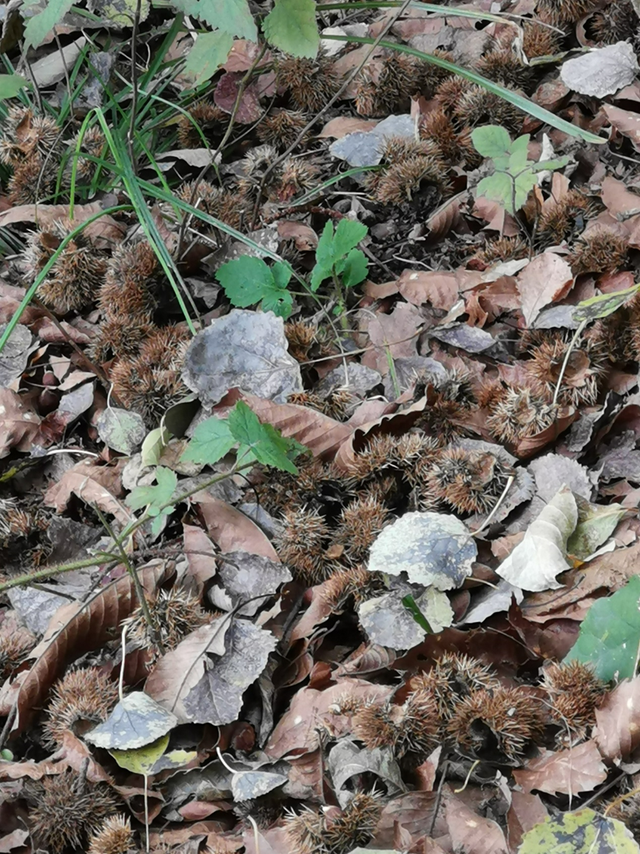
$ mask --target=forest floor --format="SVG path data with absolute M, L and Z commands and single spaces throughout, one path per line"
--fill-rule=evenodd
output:
M 190 0 L 168 3 L 90 0 L 86 7 L 57 2 L 3 7 L 0 135 L 0 852 L 245 854 L 454 854 L 640 852 L 640 388 L 640 154 L 640 21 L 635 0 L 475 0 L 467 4 L 262 2 Z

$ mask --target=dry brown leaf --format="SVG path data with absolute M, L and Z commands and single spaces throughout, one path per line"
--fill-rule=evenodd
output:
M 449 311 L 458 299 L 458 283 L 454 272 L 442 272 L 418 271 L 409 269 L 403 271 L 398 280 L 398 289 L 400 293 L 409 302 L 417 306 L 429 303 L 435 308 Z
M 123 526 L 130 521 L 130 515 L 118 498 L 122 494 L 121 473 L 125 461 L 121 460 L 112 466 L 99 466 L 90 461 L 84 460 L 65 472 L 58 483 L 52 484 L 44 495 L 44 504 L 53 507 L 60 513 L 66 509 L 72 493 L 88 504 L 95 504 L 101 511 L 113 515 Z
M 447 795 L 445 803 L 445 816 L 454 851 L 471 851 L 475 854 L 507 854 L 508 848 L 503 832 L 496 822 L 481 816 L 476 812 L 472 811 L 464 802 L 452 795 Z
M 510 849 L 514 852 L 519 848 L 523 835 L 548 817 L 548 812 L 538 795 L 520 792 L 513 790 L 511 794 L 511 805 L 507 814 L 507 830 Z
M 309 226 L 302 222 L 287 220 L 280 220 L 278 223 L 278 235 L 281 240 L 294 240 L 295 244 L 295 248 L 301 251 L 313 251 L 317 248 L 318 242 L 318 237 L 315 231 Z
M 462 194 L 458 195 L 448 200 L 436 209 L 427 220 L 425 225 L 429 230 L 432 239 L 440 239 L 446 236 L 453 229 L 458 227 L 462 222 L 462 216 L 460 210 L 460 205 Z
M 30 450 L 34 438 L 39 428 L 40 420 L 38 416 L 20 395 L 8 388 L 0 388 L 0 458 L 6 457 L 12 449 L 23 451 Z
M 562 794 L 574 796 L 581 792 L 590 791 L 607 779 L 607 771 L 595 741 L 591 739 L 576 747 L 556 752 L 544 751 L 542 755 L 532 760 L 522 769 L 514 769 L 513 774 L 517 783 L 525 793 L 530 793 L 533 789 L 552 794 Z
M 145 692 L 166 709 L 176 715 L 181 723 L 187 723 L 191 720 L 184 707 L 184 700 L 189 693 L 198 683 L 205 673 L 205 653 L 214 653 L 222 657 L 225 651 L 225 634 L 231 623 L 227 616 L 222 616 L 192 632 L 173 650 L 169 651 L 156 663 L 145 684 Z
M 361 131 L 368 132 L 378 124 L 378 120 L 370 120 L 346 116 L 343 117 L 339 116 L 329 121 L 318 135 L 319 138 L 330 138 L 339 139 L 350 133 Z
M 569 427 L 578 416 L 578 412 L 571 407 L 561 407 L 558 411 L 555 422 L 547 428 L 534 436 L 522 438 L 513 449 L 513 453 L 517 456 L 523 459 L 531 456 L 557 439 L 560 434 Z
M 424 319 L 417 307 L 409 303 L 399 302 L 390 314 L 377 313 L 373 318 L 368 315 L 365 330 L 368 334 L 372 348 L 365 353 L 362 359 L 362 364 L 379 371 L 384 377 L 389 371 L 389 360 L 413 356 L 417 354 L 417 344 L 419 332 L 424 327 Z
M 199 593 L 203 591 L 206 582 L 216 575 L 216 568 L 215 549 L 207 533 L 197 526 L 184 524 L 183 531 L 184 554 L 187 560 L 187 569 L 184 577 L 192 579 Z
M 640 145 L 640 118 L 637 113 L 625 110 L 608 103 L 603 103 L 602 108 L 605 114 L 614 128 L 622 135 L 630 139 L 637 150 Z
M 69 205 L 42 205 L 26 204 L 13 207 L 0 214 L 0 228 L 12 223 L 25 222 L 37 223 L 41 229 L 50 227 L 57 221 L 61 220 L 68 224 Z M 115 221 L 110 215 L 106 215 L 87 226 L 83 231 L 85 235 L 96 241 L 96 245 L 113 248 L 113 242 L 120 242 L 126 233 L 126 228 Z M 101 202 L 93 202 L 85 205 L 75 205 L 72 225 L 77 226 L 105 208 Z
M 193 501 L 198 504 L 209 534 L 223 553 L 242 551 L 266 557 L 279 563 L 279 558 L 274 548 L 266 535 L 250 518 L 235 508 L 205 492 L 199 492 L 193 497 Z
M 44 639 L 31 654 L 36 660 L 20 687 L 16 701 L 17 713 L 12 733 L 17 734 L 22 731 L 32 716 L 42 705 L 51 686 L 69 663 L 84 653 L 97 648 L 112 639 L 122 620 L 129 616 L 137 604 L 132 580 L 129 575 L 125 575 L 100 590 L 85 602 L 75 602 L 58 609 L 51 620 Z M 173 571 L 163 562 L 140 569 L 138 573 L 143 588 L 147 594 L 153 593 L 157 586 L 167 579 Z
M 628 761 L 632 756 L 640 744 L 640 676 L 619 684 L 612 692 L 607 694 L 602 704 L 596 711 L 596 727 L 594 731 L 594 737 L 603 757 L 611 762 Z
M 292 404 L 280 404 L 244 393 L 243 398 L 263 423 L 267 423 L 277 428 L 286 438 L 294 438 L 310 450 L 313 456 L 329 459 L 333 457 L 340 446 L 352 434 L 353 428 L 309 408 Z
M 388 686 L 370 684 L 357 679 L 343 678 L 337 683 L 323 690 L 307 687 L 303 688 L 294 696 L 288 709 L 282 716 L 272 733 L 264 750 L 271 759 L 279 759 L 293 752 L 300 754 L 316 750 L 319 745 L 319 723 L 323 721 L 330 726 L 332 734 L 337 738 L 350 732 L 350 716 L 339 714 L 340 702 L 344 697 L 377 700 L 382 701 L 388 698 L 394 689 Z
M 624 182 L 608 175 L 602 182 L 601 195 L 602 200 L 610 214 L 616 219 L 620 215 L 632 214 L 629 218 L 623 219 L 623 223 L 629 235 L 629 246 L 636 248 L 640 247 L 640 222 L 636 214 L 640 211 L 640 197 L 626 187 Z
M 517 276 L 517 288 L 522 298 L 522 309 L 526 325 L 530 328 L 540 312 L 544 307 L 565 297 L 573 285 L 573 275 L 570 265 L 558 255 L 552 252 L 544 252 L 533 259 Z

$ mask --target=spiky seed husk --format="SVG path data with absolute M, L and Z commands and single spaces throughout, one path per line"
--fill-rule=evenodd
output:
M 558 333 L 545 334 L 541 342 L 529 349 L 529 360 L 523 364 L 532 380 L 533 391 L 549 400 L 553 398 L 562 366 L 568 353 L 568 360 L 562 379 L 562 384 L 558 400 L 562 403 L 577 406 L 581 404 L 592 405 L 597 401 L 600 388 L 607 372 L 607 356 L 603 347 L 598 345 L 593 339 L 586 337 L 571 344 L 572 337 Z
M 530 742 L 542 733 L 544 726 L 543 707 L 536 698 L 518 689 L 497 688 L 492 691 L 482 690 L 474 692 L 459 702 L 447 725 L 447 733 L 463 751 L 472 751 L 476 756 L 494 761 L 502 756 L 509 762 L 518 762 Z
M 462 126 L 476 127 L 482 124 L 503 124 L 512 134 L 522 129 L 523 115 L 517 108 L 500 96 L 492 93 L 477 84 L 472 84 L 460 97 L 452 109 L 454 117 Z
M 180 587 L 174 587 L 169 591 L 160 590 L 148 605 L 156 633 L 166 651 L 173 650 L 189 634 L 210 621 L 211 615 L 204 611 L 197 596 Z M 124 622 L 128 627 L 127 637 L 138 647 L 151 650 L 154 655 L 158 653 L 142 608 L 138 606 Z
M 597 8 L 598 0 L 539 0 L 537 7 L 538 13 L 545 13 L 550 17 L 552 21 L 556 21 L 561 24 L 571 24 L 577 22 L 591 11 Z
M 531 59 L 543 56 L 554 55 L 560 51 L 562 43 L 562 35 L 550 28 L 535 20 L 526 20 L 522 22 L 523 28 L 523 50 L 527 58 Z
M 229 118 L 227 114 L 210 101 L 204 100 L 188 108 L 189 117 L 181 114 L 178 121 L 178 141 L 180 148 L 198 148 L 203 146 L 202 138 L 194 126 L 194 121 L 207 138 L 207 131 L 213 129 L 219 132 L 220 137 L 223 131 L 223 126 L 227 124 Z
M 428 474 L 420 495 L 425 495 L 430 502 L 435 498 L 449 505 L 456 511 L 461 514 L 490 512 L 504 491 L 508 477 L 513 475 L 513 469 L 491 453 L 468 451 L 462 448 L 451 447 L 444 450 L 434 462 Z
M 146 240 L 138 243 L 119 246 L 112 255 L 108 265 L 104 283 L 100 289 L 99 304 L 107 320 L 113 320 L 125 322 L 130 316 L 150 321 L 151 315 L 156 306 L 156 300 L 153 294 L 154 281 L 159 272 L 159 264 L 151 246 Z
M 355 607 L 386 590 L 382 574 L 375 572 L 371 572 L 363 566 L 355 566 L 337 570 L 321 585 L 317 594 L 335 611 L 343 610 L 352 602 Z
M 446 652 L 434 664 L 433 668 L 412 678 L 410 684 L 416 691 L 423 691 L 432 695 L 437 705 L 437 714 L 443 722 L 450 720 L 458 703 L 478 690 L 492 690 L 499 687 L 499 682 L 492 668 L 465 654 Z
M 588 728 L 595 724 L 595 710 L 606 695 L 608 686 L 597 677 L 592 667 L 579 661 L 565 663 L 553 663 L 544 668 L 542 686 L 549 694 L 551 705 L 551 715 L 562 727 L 559 733 L 560 740 L 564 740 L 569 730 L 569 741 L 580 740 L 586 736 Z
M 8 201 L 13 205 L 32 204 L 51 195 L 55 188 L 55 172 L 45 168 L 44 159 L 36 152 L 23 160 L 16 162 L 13 168 L 13 172 L 8 183 Z
M 560 244 L 565 240 L 569 241 L 578 233 L 582 231 L 586 222 L 596 215 L 598 208 L 596 203 L 579 190 L 571 189 L 558 200 L 546 200 L 536 225 L 536 243 L 541 247 Z
M 356 498 L 343 508 L 333 541 L 344 546 L 344 558 L 347 562 L 356 564 L 367 558 L 370 547 L 384 526 L 389 517 L 389 510 L 381 501 L 373 496 Z
M 440 727 L 436 700 L 431 691 L 420 688 L 411 693 L 403 705 L 368 703 L 361 707 L 352 718 L 352 733 L 369 749 L 384 747 L 391 748 L 398 759 L 410 753 L 419 761 L 436 747 Z
M 596 42 L 607 45 L 626 40 L 630 34 L 637 31 L 639 22 L 632 0 L 614 0 L 603 9 L 596 12 L 590 20 L 588 29 Z
M 99 830 L 91 836 L 87 854 L 127 854 L 128 850 L 133 847 L 133 836 L 129 818 L 122 815 L 115 815 L 106 819 Z
M 63 315 L 72 311 L 76 312 L 90 305 L 97 298 L 98 292 L 107 268 L 107 257 L 80 234 L 67 244 L 58 255 L 55 262 L 38 289 L 38 295 L 47 306 L 57 313 Z M 58 221 L 45 231 L 36 231 L 31 234 L 23 258 L 27 283 L 32 284 L 46 264 L 59 249 L 61 243 L 70 233 L 72 226 Z
M 89 348 L 91 358 L 99 362 L 104 362 L 114 357 L 133 358 L 137 355 L 143 342 L 157 330 L 151 319 L 151 315 L 124 315 L 119 318 L 107 319 L 101 324 L 97 333 Z
M 308 161 L 304 161 L 298 158 L 287 157 L 276 171 L 275 179 L 269 188 L 268 195 L 269 200 L 285 204 L 289 202 L 295 197 L 310 189 L 315 185 L 318 175 L 318 170 L 316 166 Z
M 489 79 L 508 87 L 519 89 L 526 89 L 532 81 L 534 70 L 529 66 L 524 65 L 510 44 L 498 43 L 475 64 L 478 72 Z
M 326 825 L 324 816 L 320 813 L 307 808 L 298 814 L 289 814 L 285 821 L 285 831 L 287 839 L 293 851 L 297 854 L 327 854 L 324 836 Z
M 520 387 L 506 388 L 492 406 L 490 415 L 485 423 L 490 433 L 500 441 L 513 444 L 522 439 L 536 435 L 544 430 L 552 424 L 556 416 L 558 406 L 548 403 L 547 399 L 535 393 L 530 388 Z
M 36 643 L 35 636 L 25 627 L 20 627 L 9 633 L 0 633 L 0 679 L 8 678 L 20 664 L 28 653 L 35 647 Z
M 51 746 L 62 744 L 65 733 L 70 731 L 76 735 L 85 733 L 77 730 L 80 725 L 86 731 L 96 725 L 105 721 L 118 700 L 118 685 L 112 682 L 107 674 L 101 672 L 96 668 L 70 671 L 54 685 L 53 698 L 47 709 L 47 718 L 44 724 L 45 741 Z
M 622 822 L 629 830 L 632 834 L 636 842 L 640 842 L 640 793 L 636 792 L 623 800 L 616 798 L 609 804 L 603 803 L 602 808 L 606 808 L 606 815 L 611 818 Z
M 299 362 L 308 361 L 310 350 L 316 340 L 317 330 L 313 325 L 300 320 L 287 322 L 284 329 L 291 355 Z
M 267 796 L 234 803 L 233 813 L 242 819 L 247 819 L 248 815 L 253 819 L 260 829 L 266 829 L 273 825 L 281 816 L 283 811 L 282 803 L 278 800 L 272 799 Z M 232 849 L 229 849 L 230 854 Z
M 330 574 L 330 568 L 325 556 L 325 546 L 330 536 L 329 528 L 323 516 L 315 510 L 307 509 L 286 510 L 282 517 L 282 529 L 277 539 L 278 556 L 291 570 L 294 577 L 304 583 L 315 584 L 325 580 Z
M 380 116 L 395 112 L 404 112 L 408 110 L 412 96 L 419 92 L 425 73 L 424 65 L 413 56 L 391 52 L 383 61 L 375 80 L 367 70 L 363 72 L 356 88 L 355 102 L 357 113 L 366 116 Z
M 340 814 L 327 820 L 324 836 L 324 843 L 328 852 L 332 854 L 348 854 L 355 848 L 367 845 L 372 839 L 381 816 L 382 806 L 379 798 L 373 794 L 363 793 L 356 793 Z
M 116 814 L 118 807 L 118 800 L 109 788 L 104 784 L 92 784 L 86 779 L 81 782 L 75 772 L 70 770 L 58 775 L 46 777 L 32 788 L 32 795 L 35 805 L 28 816 L 31 832 L 38 845 L 49 850 L 53 854 L 62 854 L 66 849 L 83 850 L 88 837 L 100 831 L 106 819 Z
M 301 111 L 283 110 L 274 111 L 260 122 L 257 128 L 258 137 L 262 143 L 273 145 L 281 151 L 289 148 L 296 140 L 307 124 L 307 119 Z
M 238 190 L 225 189 L 204 181 L 185 182 L 177 191 L 177 196 L 190 205 L 236 229 L 240 228 L 247 214 L 252 206 L 244 194 Z M 201 231 L 211 233 L 211 226 L 194 215 L 191 221 L 191 226 Z
M 279 88 L 287 90 L 296 109 L 313 113 L 318 111 L 327 104 L 340 87 L 340 79 L 334 71 L 332 62 L 328 57 L 320 56 L 314 59 L 286 57 L 277 62 L 276 73 L 276 83 Z
M 106 140 L 100 127 L 96 125 L 87 129 L 81 140 L 79 132 L 71 141 L 71 151 L 75 153 L 76 147 L 80 142 L 80 153 L 97 158 L 101 157 L 106 147 Z M 81 185 L 90 183 L 98 166 L 94 161 L 85 156 L 79 156 L 76 163 L 75 157 L 69 158 L 65 170 L 65 183 L 70 186 L 74 165 L 76 170 L 76 182 Z
M 605 229 L 595 229 L 583 236 L 575 244 L 568 260 L 575 275 L 588 272 L 602 273 L 614 271 L 625 265 L 628 251 L 628 238 Z
M 521 238 L 517 237 L 500 237 L 486 240 L 482 248 L 479 250 L 470 258 L 468 266 L 474 269 L 485 269 L 495 263 L 513 260 L 519 260 L 528 257 L 529 251 L 529 247 Z
M 440 83 L 437 88 L 435 94 L 438 101 L 447 114 L 454 115 L 456 106 L 460 98 L 471 89 L 473 84 L 461 77 L 455 75 L 447 78 Z

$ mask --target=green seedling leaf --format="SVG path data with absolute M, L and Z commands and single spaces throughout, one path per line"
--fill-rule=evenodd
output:
M 363 240 L 366 235 L 368 230 L 365 225 L 355 220 L 344 218 L 338 223 L 332 243 L 332 252 L 334 261 L 345 256 Z
M 608 294 L 602 294 L 583 301 L 577 305 L 572 314 L 573 320 L 579 322 L 586 322 L 606 317 L 614 312 L 640 291 L 640 283 L 628 289 Z
M 70 9 L 73 4 L 73 0 L 50 0 L 45 5 L 43 10 L 29 19 L 26 26 L 24 36 L 24 49 L 25 53 L 31 47 L 38 47 L 55 26 L 59 24 Z
M 314 58 L 317 54 L 320 42 L 316 17 L 316 3 L 312 0 L 275 0 L 274 7 L 264 20 L 263 25 L 264 33 L 269 43 L 286 53 L 299 57 Z
M 211 417 L 198 425 L 194 431 L 193 437 L 181 457 L 181 460 L 212 465 L 224 457 L 237 443 L 236 438 L 232 435 L 228 421 L 217 418 Z
M 311 274 L 311 288 L 315 292 L 322 282 L 333 275 L 334 271 L 338 275 L 345 271 L 344 285 L 349 288 L 361 282 L 366 276 L 368 264 L 363 253 L 358 250 L 359 255 L 353 254 L 357 245 L 366 235 L 368 230 L 366 226 L 356 221 L 345 218 L 338 225 L 334 233 L 333 223 L 329 220 L 326 224 L 318 243 L 316 251 L 316 263 Z
M 428 634 L 433 634 L 433 631 L 429 623 L 415 601 L 414 597 L 409 594 L 402 598 L 402 602 L 405 607 L 411 614 L 418 625 Z
M 488 125 L 473 129 L 471 136 L 474 146 L 481 155 L 496 161 L 503 157 L 505 166 L 512 151 L 512 142 L 509 134 L 504 127 L 495 125 Z M 527 139 L 528 144 L 528 134 Z
M 515 178 L 515 196 L 511 201 L 511 208 L 516 208 L 507 212 L 513 213 L 524 205 L 530 192 L 537 183 L 537 178 L 535 174 L 532 170 L 525 170 Z
M 519 854 L 592 854 L 638 854 L 640 850 L 631 833 L 621 821 L 603 816 L 588 808 L 573 812 L 565 812 L 547 819 L 524 834 L 521 845 L 518 850 Z
M 29 82 L 19 75 L 17 74 L 0 74 L 0 100 L 8 99 L 17 96 L 22 88 L 29 86 Z
M 500 172 L 496 171 L 493 175 L 484 178 L 477 184 L 477 196 L 483 196 L 492 201 L 496 201 L 504 207 L 507 212 L 514 214 L 513 197 L 513 185 L 511 177 L 505 172 Z
M 618 504 L 603 505 L 587 504 L 583 507 L 579 505 L 579 519 L 577 527 L 569 539 L 567 545 L 568 553 L 581 560 L 585 560 L 596 551 L 598 547 L 607 541 L 626 512 L 625 508 Z
M 334 261 L 333 248 L 333 240 L 334 232 L 332 220 L 328 220 L 319 239 L 316 251 L 316 263 L 311 274 L 311 286 L 312 290 L 316 291 L 321 283 L 327 278 L 332 275 Z
M 533 171 L 537 172 L 546 171 L 550 171 L 565 167 L 569 162 L 569 157 L 562 157 L 550 160 L 537 162 L 534 164 L 530 164 Z
M 120 767 L 124 768 L 132 772 L 146 777 L 151 773 L 154 766 L 165 752 L 170 740 L 170 735 L 166 734 L 151 743 L 136 749 L 129 749 L 125 750 L 113 749 L 109 751 Z
M 257 28 L 252 16 L 247 0 L 172 0 L 172 6 L 188 15 L 196 17 L 210 24 L 214 29 L 218 29 L 233 36 L 251 41 L 257 41 Z
M 233 44 L 233 34 L 220 30 L 215 30 L 211 32 L 199 34 L 196 41 L 188 55 L 185 65 L 184 71 L 193 81 L 194 87 L 199 85 L 210 79 L 227 59 Z
M 164 467 L 157 467 L 156 472 L 156 486 L 139 486 L 134 489 L 127 498 L 126 503 L 131 509 L 136 510 L 147 507 L 150 516 L 157 516 L 161 511 L 161 507 L 170 501 L 177 485 L 177 476 L 172 470 Z
M 116 706 L 107 720 L 85 735 L 85 739 L 94 745 L 108 750 L 131 751 L 153 743 L 172 730 L 178 723 L 178 719 L 144 692 L 137 691 L 125 696 Z
M 564 660 L 568 662 L 575 661 L 592 664 L 597 676 L 604 681 L 619 680 L 634 677 L 640 646 L 640 576 L 633 576 L 625 586 L 609 597 L 600 599 L 593 603 L 581 625 L 578 639 Z
M 511 153 L 508 159 L 508 171 L 512 174 L 516 174 L 521 170 L 526 168 L 528 164 L 528 146 L 530 138 L 530 134 L 524 134 L 516 139 L 511 146 Z
M 291 269 L 280 261 L 271 268 L 260 258 L 249 256 L 243 256 L 221 266 L 215 275 L 233 305 L 243 308 L 260 303 L 263 310 L 269 310 L 286 319 L 290 315 L 293 301 L 287 288 L 291 275 Z
M 248 455 L 264 465 L 270 466 L 296 474 L 298 470 L 291 460 L 291 456 L 304 450 L 301 445 L 294 440 L 285 438 L 270 425 L 261 423 L 256 415 L 243 401 L 239 401 L 229 415 L 228 420 L 229 427 L 235 440 L 239 442 L 238 459 L 244 458 Z
M 352 288 L 359 284 L 366 279 L 368 271 L 368 260 L 362 251 L 358 249 L 352 249 L 343 262 L 340 271 L 340 275 L 343 283 L 346 288 Z

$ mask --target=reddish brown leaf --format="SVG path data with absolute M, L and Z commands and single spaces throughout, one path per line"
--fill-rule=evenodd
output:
M 41 205 L 26 204 L 13 207 L 0 214 L 0 228 L 12 223 L 25 222 L 35 222 L 42 229 L 52 226 L 57 221 L 62 220 L 68 223 L 69 205 Z M 126 233 L 126 228 L 116 222 L 111 216 L 107 215 L 101 217 L 83 230 L 84 234 L 96 241 L 96 245 L 106 248 L 112 248 L 114 242 L 120 242 Z M 93 202 L 88 204 L 74 206 L 74 218 L 72 222 L 73 227 L 78 225 L 105 208 L 101 202 Z
M 474 812 L 459 799 L 451 795 L 446 798 L 445 807 L 446 820 L 454 851 L 472 851 L 476 854 L 507 854 L 507 846 L 503 831 L 495 821 L 485 818 Z
M 611 104 L 603 103 L 602 108 L 605 114 L 614 128 L 622 135 L 630 139 L 636 149 L 640 146 L 640 116 L 635 112 L 624 110 Z
M 607 694 L 602 704 L 596 711 L 596 727 L 594 737 L 603 757 L 612 762 L 629 761 L 640 744 L 640 676 L 619 684 L 611 693 Z
M 524 793 L 512 790 L 511 797 L 512 801 L 507 816 L 507 826 L 510 851 L 515 852 L 519 848 L 523 835 L 545 819 L 548 815 L 547 810 L 538 795 Z
M 340 116 L 330 120 L 317 135 L 321 138 L 330 138 L 339 139 L 350 133 L 361 131 L 367 132 L 377 125 L 377 120 L 370 120 L 347 116 Z
M 198 504 L 210 536 L 217 544 L 223 553 L 238 551 L 242 551 L 266 557 L 274 561 L 280 561 L 277 553 L 266 535 L 250 518 L 235 508 L 205 492 L 198 492 L 192 500 Z
M 458 228 L 463 221 L 460 209 L 461 196 L 455 196 L 444 203 L 429 217 L 425 224 L 430 231 L 432 239 L 440 239 L 446 236 L 453 228 Z
M 216 575 L 215 549 L 207 533 L 197 526 L 183 524 L 183 536 L 184 552 L 188 566 L 185 576 L 192 579 L 195 583 L 197 590 L 201 593 L 207 581 Z
M 517 287 L 522 299 L 522 310 L 527 327 L 531 327 L 541 310 L 547 305 L 563 298 L 569 291 L 573 284 L 573 275 L 570 265 L 558 255 L 552 252 L 544 252 L 533 259 L 517 276 Z
M 398 279 L 398 291 L 413 305 L 419 306 L 425 303 L 430 303 L 435 308 L 449 311 L 458 299 L 458 281 L 455 273 L 449 272 L 418 271 L 409 269 L 404 271 Z
M 72 493 L 88 504 L 94 504 L 102 511 L 112 515 L 123 525 L 130 521 L 130 514 L 117 498 L 122 494 L 121 475 L 124 459 L 111 466 L 99 466 L 89 460 L 83 460 L 64 473 L 58 483 L 51 484 L 44 497 L 44 503 L 56 509 L 59 514 L 66 509 Z
M 578 416 L 578 412 L 571 407 L 561 407 L 558 411 L 555 422 L 547 428 L 534 436 L 521 439 L 513 450 L 514 454 L 521 458 L 527 458 L 556 440 L 560 434 L 569 427 Z
M 124 619 L 133 611 L 137 603 L 131 577 L 126 575 L 104 587 L 85 602 L 75 602 L 58 609 L 51 620 L 44 639 L 31 654 L 36 660 L 21 685 L 17 698 L 17 714 L 12 733 L 17 734 L 22 731 L 32 716 L 42 705 L 51 686 L 68 664 L 86 652 L 97 648 L 113 638 L 113 633 Z M 163 562 L 137 570 L 143 589 L 150 595 L 173 571 Z
M 315 231 L 309 226 L 302 222 L 287 220 L 280 220 L 278 223 L 278 235 L 281 240 L 294 240 L 296 249 L 303 251 L 313 251 L 317 248 L 318 242 L 318 237 Z
M 227 113 L 231 113 L 237 99 L 239 88 L 244 76 L 241 72 L 233 73 L 226 72 L 220 78 L 214 93 L 215 104 Z M 255 79 L 243 91 L 235 118 L 238 123 L 247 124 L 257 121 L 260 117 L 262 112 L 259 102 L 259 90 Z
M 14 448 L 20 451 L 28 451 L 39 428 L 40 419 L 23 398 L 15 392 L 5 388 L 0 388 L 0 458 L 6 457 L 10 452 Z
M 389 360 L 416 355 L 419 332 L 424 325 L 424 320 L 418 309 L 410 303 L 399 302 L 390 314 L 377 313 L 374 317 L 367 316 L 366 330 L 368 333 L 372 348 L 365 353 L 362 359 L 362 363 L 378 371 L 384 376 L 390 371 Z
M 607 771 L 595 741 L 591 739 L 576 747 L 556 752 L 544 751 L 542 755 L 530 761 L 524 769 L 514 769 L 513 774 L 517 783 L 525 793 L 530 793 L 534 789 L 551 794 L 562 794 L 574 796 L 581 792 L 590 791 L 607 779 Z

